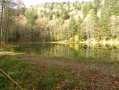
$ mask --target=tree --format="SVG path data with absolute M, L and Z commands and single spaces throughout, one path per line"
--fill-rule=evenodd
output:
M 97 30 L 98 22 L 98 18 L 96 13 L 94 9 L 92 9 L 90 13 L 91 15 L 91 21 L 93 34 L 93 36 L 92 34 L 93 38 L 97 37 Z
M 69 23 L 69 38 L 73 37 L 75 35 L 76 25 L 75 21 L 72 15 Z
M 1 4 L 1 28 L 0 26 L 1 32 L 0 31 L 1 35 L 0 33 L 1 36 L 1 44 L 3 44 L 4 43 L 3 38 L 3 18 L 4 8 L 5 0 L 3 0 L 0 2 Z
M 8 29 L 9 21 L 9 17 L 10 11 L 9 13 L 9 8 L 13 8 L 15 5 L 15 3 L 11 0 L 12 1 L 8 0 L 0 0 L 1 12 L 1 16 L 0 20 L 1 18 L 1 23 L 0 27 L 1 33 L 0 31 L 1 35 L 0 33 L 1 42 L 0 43 L 3 44 L 7 41 L 8 41 Z M 11 4 L 12 7 L 10 7 Z
M 94 6 L 96 13 L 99 8 L 100 6 L 100 0 L 94 0 Z
M 119 0 L 112 0 L 110 4 L 110 8 L 109 6 L 111 14 L 112 15 L 117 15 L 118 17 L 119 13 L 118 11 L 119 5 Z
M 53 12 L 49 13 L 49 19 L 52 20 L 53 20 L 53 13 L 51 13 Z
M 79 35 L 80 41 L 82 39 L 82 35 L 81 26 L 82 20 L 80 16 L 79 15 L 78 20 L 77 29 L 76 34 Z
M 64 11 L 63 19 L 65 20 L 70 18 L 69 14 L 68 16 L 68 12 L 69 11 L 65 10 Z
M 109 12 L 109 8 L 102 7 L 101 10 L 100 23 L 101 28 L 103 36 L 105 37 L 103 38 L 107 38 L 110 34 L 109 27 L 109 14 L 110 16 Z
M 13 8 L 15 7 L 19 7 L 20 9 L 22 4 L 23 5 L 23 3 L 21 1 L 21 0 L 17 2 L 16 2 L 12 0 L 0 0 L 1 14 L 1 21 L 0 19 L 1 23 L 0 28 L 1 35 L 0 33 L 1 43 L 2 44 L 6 42 L 8 42 L 9 34 L 10 33 L 9 28 L 10 30 L 9 26 L 13 25 L 12 24 L 12 22 L 16 15 L 17 17 L 18 15 L 19 11 L 18 13 L 19 9 L 17 8 Z M 9 23 L 10 21 L 11 23 Z
M 35 25 L 35 21 L 38 17 L 37 12 L 33 7 L 29 13 L 28 12 L 26 16 L 28 20 L 28 24 L 33 25 L 31 26 Z
M 117 38 L 119 34 L 119 17 L 114 15 L 110 17 L 110 25 L 111 35 L 113 39 Z
M 85 3 L 83 7 L 82 14 L 83 12 L 83 18 L 85 18 L 90 10 L 94 8 L 93 7 L 92 2 L 87 2 L 89 3 Z
M 53 2 L 50 8 L 50 10 L 53 10 L 54 6 L 54 2 Z
M 58 10 L 55 15 L 57 19 L 58 18 L 60 17 L 60 14 Z
M 94 9 L 93 9 L 89 11 L 89 13 L 83 21 L 82 26 L 82 28 L 83 32 L 82 30 L 83 39 L 88 40 L 88 41 L 95 38 L 95 36 L 98 36 L 96 35 L 97 33 L 98 19 L 96 13 Z

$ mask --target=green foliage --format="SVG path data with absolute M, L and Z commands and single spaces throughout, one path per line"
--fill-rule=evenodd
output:
M 24 15 L 25 17 L 25 8 L 21 8 L 20 11 L 20 15 Z
M 67 14 L 70 13 L 68 11 L 64 9 L 63 12 L 63 19 L 65 20 L 70 18 L 71 17 Z
M 31 24 L 32 26 L 35 25 L 35 21 L 38 17 L 37 12 L 33 7 L 32 9 L 29 13 L 28 12 L 26 16 L 28 20 L 28 24 Z
M 55 15 L 57 19 L 58 18 L 60 17 L 60 14 L 58 10 Z
M 100 40 L 105 38 L 108 37 L 112 37 L 113 35 L 114 39 L 117 39 L 119 37 L 118 34 L 119 30 L 118 30 L 118 22 L 119 10 L 118 12 L 119 4 L 119 0 L 95 0 L 87 2 L 83 2 L 81 3 L 77 0 L 76 1 L 72 3 L 68 2 L 58 3 L 46 3 L 42 5 L 40 5 L 34 6 L 28 9 L 26 8 L 22 8 L 18 10 L 14 9 L 9 7 L 8 13 L 7 15 L 7 10 L 6 6 L 4 11 L 3 17 L 4 17 L 2 25 L 3 31 L 3 33 L 1 29 L 1 35 L 6 42 L 9 40 L 17 41 L 19 38 L 23 40 L 20 41 L 30 41 L 32 38 L 33 42 L 34 40 L 49 41 L 57 39 L 58 40 L 68 40 L 70 36 L 71 37 L 74 38 L 75 35 L 78 35 L 80 39 L 80 40 L 84 40 L 80 38 L 84 38 L 85 40 L 93 38 Z M 21 14 L 21 17 L 17 16 L 15 16 L 18 11 L 20 11 L 19 14 Z M 117 21 L 111 18 L 113 15 L 117 17 Z M 75 17 L 76 21 L 71 18 L 71 16 L 72 14 L 74 18 Z M 24 25 L 22 24 L 21 20 L 24 20 Z M 55 24 L 54 25 L 50 25 L 53 21 Z M 10 30 L 7 29 L 11 26 Z M 69 24 L 68 26 L 68 21 L 70 21 Z M 38 18 L 38 13 L 40 14 Z M 78 19 L 78 16 L 82 16 L 80 17 Z M 57 21 L 59 22 L 57 23 L 54 22 Z M 51 34 L 54 32 L 56 34 Z M 26 26 L 26 22 L 27 20 L 27 24 Z M 24 32 L 24 36 L 22 35 Z M 26 17 L 26 18 L 24 17 L 25 15 Z M 34 21 L 38 20 L 37 21 L 37 22 Z M 28 31 L 26 30 L 27 28 L 28 30 Z M 23 33 L 20 32 L 23 31 Z M 19 20 L 17 19 L 20 18 Z M 113 28 L 116 27 L 117 27 L 117 28 Z M 2 37 L 1 40 L 2 42 Z M 83 16 L 83 20 L 82 18 Z
M 73 16 L 72 16 L 69 23 L 69 38 L 74 36 L 75 34 L 76 28 L 76 24 L 74 19 Z
M 79 15 L 78 20 L 76 27 L 76 33 L 75 34 L 79 35 L 80 41 L 82 36 L 81 34 L 83 34 L 81 32 L 81 28 L 82 20 L 80 16 Z
M 74 6 L 75 10 L 81 10 L 81 5 L 78 0 L 76 0 L 74 4 L 73 2 L 73 8 Z
M 119 15 L 119 10 L 118 12 L 119 6 L 119 0 L 114 0 L 111 2 L 110 9 L 111 15 Z
M 103 36 L 110 35 L 109 28 L 109 24 L 108 20 L 109 16 L 109 9 L 107 8 L 102 7 L 101 10 L 101 14 L 100 21 L 101 29 L 103 33 Z
M 68 15 L 64 15 L 63 18 L 65 20 L 70 18 L 70 16 Z
M 78 20 L 77 28 L 76 31 L 77 29 L 76 34 L 80 35 L 79 36 L 81 41 L 81 26 L 82 20 L 80 16 L 79 15 Z
M 90 10 L 93 9 L 93 6 L 91 2 L 87 2 L 89 3 L 85 3 L 85 6 L 84 4 L 82 12 L 83 14 L 83 18 L 85 18 Z
M 52 20 L 53 20 L 53 13 L 51 12 L 49 16 L 49 19 Z
M 50 8 L 50 10 L 53 10 L 54 8 L 54 2 L 53 2 Z
M 44 14 L 47 18 L 48 15 L 45 9 Z
M 119 1 L 118 0 L 114 0 L 110 1 L 111 0 L 105 0 L 104 7 L 110 10 L 110 15 L 119 15 L 118 9 L 119 7 Z
M 97 32 L 98 22 L 98 18 L 94 9 L 92 9 L 91 14 L 91 21 L 93 34 L 90 36 L 93 36 L 93 39 L 96 35 L 97 37 Z
M 1 68 L 13 79 L 22 87 L 24 88 L 24 90 L 36 88 L 34 89 L 42 89 L 46 88 L 49 89 L 53 89 L 57 88 L 59 82 L 66 81 L 64 80 L 68 81 L 68 85 L 67 83 L 64 83 L 64 87 L 67 88 L 73 85 L 70 84 L 75 84 L 75 79 L 72 78 L 72 76 L 74 72 L 68 71 L 66 71 L 66 68 L 62 69 L 59 68 L 54 66 L 46 66 L 44 65 L 31 62 L 23 61 L 14 57 L 8 56 L 3 56 L 1 57 L 0 58 L 0 64 L 1 64 L 0 68 Z M 0 89 L 5 90 L 9 90 L 7 89 L 14 90 L 18 90 L 18 87 L 16 86 L 9 80 L 3 75 L 0 72 Z M 62 85 L 61 86 L 60 84 L 61 88 L 63 88 Z
M 94 0 L 94 7 L 97 12 L 100 7 L 100 0 Z
M 14 37 L 12 39 L 15 41 L 19 40 L 20 36 L 20 34 L 18 30 L 14 31 L 13 35 L 14 33 Z

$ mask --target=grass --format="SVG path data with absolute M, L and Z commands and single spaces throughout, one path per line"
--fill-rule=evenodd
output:
M 63 56 L 59 56 L 51 55 L 43 54 L 38 56 L 48 58 L 53 58 L 54 60 L 54 58 L 67 59 L 75 61 L 83 61 L 92 62 L 105 63 L 119 63 L 119 61 L 115 59 L 113 60 L 109 58 L 107 60 L 107 57 L 103 58 L 105 57 L 99 58 L 89 56 L 91 57 L 88 57 L 80 56 L 80 59 L 78 56 L 77 58 L 75 57 Z M 28 54 L 23 54 L 26 55 Z M 34 56 L 33 54 L 32 56 Z
M 22 57 L 21 55 L 20 59 L 14 56 L 5 55 L 0 57 L 0 68 L 2 69 L 12 78 L 22 87 L 25 89 L 23 90 L 30 90 L 34 88 L 35 90 L 44 89 L 52 90 L 56 89 L 60 89 L 64 90 L 69 89 L 119 89 L 119 67 L 118 63 L 115 62 L 111 63 L 99 63 L 91 61 L 73 61 L 68 60 L 68 61 L 64 58 L 59 57 L 59 58 L 54 57 L 50 58 L 43 57 L 42 59 L 40 56 L 38 60 L 34 59 L 37 57 L 31 58 L 27 58 L 28 56 L 21 58 Z M 0 73 L 0 89 L 5 90 L 19 90 L 18 87 L 13 84 L 13 83 Z M 28 59 L 23 59 L 26 58 Z M 46 62 L 43 61 L 45 60 Z M 57 62 L 59 63 L 54 63 Z
M 31 62 L 23 61 L 17 58 L 10 56 L 2 56 L 0 59 L 0 68 L 2 69 L 12 78 L 21 86 L 26 90 L 31 89 L 55 89 L 59 87 L 57 86 L 61 86 L 58 88 L 63 88 L 65 89 L 69 87 L 71 88 L 74 83 L 75 85 L 75 81 L 72 78 L 72 73 L 74 72 L 68 72 L 64 70 L 66 70 L 65 68 L 61 69 L 57 68 L 59 67 L 53 66 L 49 66 L 49 67 L 45 65 L 39 64 Z M 16 86 L 9 80 L 4 76 L 1 73 L 0 75 L 0 89 L 5 90 L 10 89 L 10 90 L 14 89 L 18 89 L 18 87 Z

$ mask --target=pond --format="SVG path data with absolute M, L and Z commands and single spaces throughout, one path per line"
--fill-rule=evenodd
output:
M 81 60 L 109 60 L 118 61 L 119 59 L 119 45 L 114 46 L 108 45 L 101 45 L 89 46 L 85 44 L 60 44 L 44 43 L 39 43 L 37 44 L 20 44 L 15 47 L 14 46 L 14 51 L 16 52 L 20 52 L 25 53 L 30 55 L 43 56 L 58 57 L 66 58 L 70 59 Z

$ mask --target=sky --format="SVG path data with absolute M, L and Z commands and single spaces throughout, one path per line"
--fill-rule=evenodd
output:
M 26 5 L 24 6 L 29 7 L 31 5 L 35 5 L 40 3 L 53 2 L 62 2 L 66 1 L 64 2 L 70 1 L 71 2 L 75 2 L 77 0 L 20 0 Z M 92 1 L 90 0 L 83 0 L 84 1 Z M 78 1 L 82 1 L 82 0 L 78 0 Z

